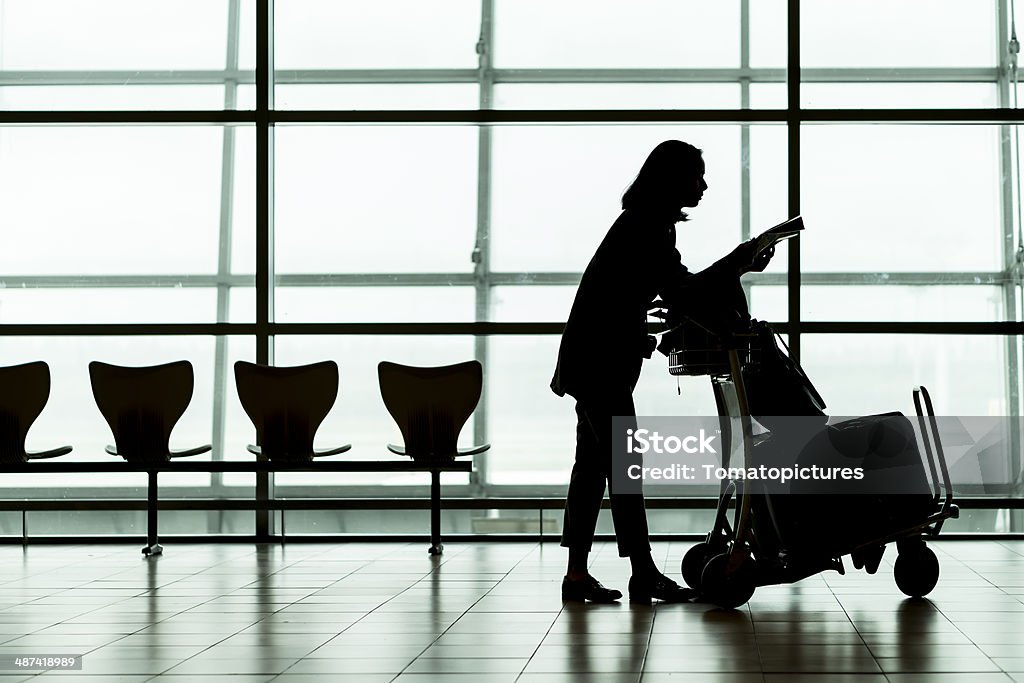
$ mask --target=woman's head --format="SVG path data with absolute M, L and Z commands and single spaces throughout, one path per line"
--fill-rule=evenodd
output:
M 648 156 L 635 179 L 622 198 L 622 208 L 660 213 L 675 213 L 686 207 L 696 207 L 708 186 L 704 180 L 705 168 L 701 150 L 685 142 L 677 140 L 667 140 L 657 145 Z M 685 221 L 686 215 L 682 214 L 681 219 Z

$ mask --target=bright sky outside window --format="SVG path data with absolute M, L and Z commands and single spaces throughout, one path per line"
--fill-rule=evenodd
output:
M 743 234 L 787 216 L 789 160 L 786 123 L 523 125 L 369 125 L 282 124 L 274 127 L 276 321 L 281 322 L 560 322 L 568 310 L 577 276 L 618 210 L 619 199 L 649 148 L 664 138 L 686 138 L 706 150 L 710 192 L 678 235 L 685 262 L 697 269 L 727 251 Z M 275 6 L 276 108 L 284 110 L 474 110 L 483 96 L 496 109 L 778 109 L 787 106 L 785 0 L 676 1 L 398 0 L 358 4 L 325 0 L 277 0 Z M 19 249 L 0 252 L 0 280 L 50 277 L 45 287 L 0 289 L 0 322 L 252 322 L 255 318 L 255 115 L 233 130 L 233 150 L 223 159 L 226 125 L 21 126 L 0 128 L 0 223 Z M 801 242 L 803 285 L 800 313 L 804 321 L 990 321 L 1006 319 L 1002 237 L 1010 215 L 1002 204 L 1006 147 L 999 125 L 804 124 L 801 128 L 801 208 L 815 237 Z M 254 109 L 255 1 L 231 0 L 192 0 L 169 7 L 128 1 L 0 0 L 0 74 L 31 75 L 30 81 L 0 81 L 0 110 Z M 867 0 L 842 6 L 825 0 L 801 3 L 802 103 L 817 108 L 998 107 L 998 5 L 992 0 Z M 1007 340 L 997 336 L 804 335 L 805 364 L 845 409 L 871 412 L 882 395 L 905 402 L 919 370 L 934 368 L 933 394 L 951 411 L 1006 411 Z M 214 414 L 223 417 L 227 457 L 239 457 L 251 431 L 234 398 L 229 362 L 253 356 L 252 337 L 232 337 L 219 356 L 210 337 L 96 339 L 11 338 L 3 362 L 45 357 L 53 368 L 61 424 L 39 424 L 87 454 L 107 439 L 81 378 L 88 359 L 103 357 L 129 363 L 189 356 L 197 365 L 196 400 L 180 430 L 182 442 L 210 441 Z M 547 391 L 557 338 L 552 334 L 487 337 L 488 483 L 563 486 L 570 463 L 572 405 Z M 321 438 L 357 442 L 358 457 L 379 457 L 393 427 L 378 402 L 374 371 L 378 359 L 441 364 L 474 356 L 472 336 L 364 337 L 282 335 L 275 340 L 279 364 L 334 358 L 342 365 L 342 393 Z M 636 398 L 642 413 L 713 412 L 707 382 L 683 386 L 682 397 L 657 361 L 647 365 Z M 789 315 L 784 247 L 750 295 L 755 315 L 784 322 Z M 103 277 L 206 277 L 204 286 L 178 287 L 169 280 L 109 288 Z M 492 68 L 482 79 L 477 44 L 484 16 L 493 20 Z M 957 278 L 984 275 L 977 284 L 899 284 L 899 277 L 922 272 Z M 486 232 L 490 273 L 474 280 L 473 248 Z M 749 71 L 742 72 L 742 8 L 748 8 Z M 227 378 L 225 400 L 214 406 L 212 389 L 217 372 Z M 957 364 L 979 357 L 976 379 L 957 376 Z M 861 273 L 891 273 L 894 285 L 864 284 Z M 362 275 L 395 278 L 387 285 L 351 280 Z M 228 485 L 251 486 L 247 476 L 223 478 Z M 146 75 L 105 81 L 107 71 Z M 330 481 L 370 485 L 372 478 Z

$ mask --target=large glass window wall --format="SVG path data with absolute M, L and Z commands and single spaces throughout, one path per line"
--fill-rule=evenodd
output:
M 86 366 L 91 359 L 135 365 L 187 358 L 197 366 L 195 400 L 172 438 L 182 446 L 211 441 L 214 459 L 242 459 L 253 434 L 234 393 L 232 364 L 237 358 L 288 365 L 331 358 L 341 365 L 341 393 L 317 441 L 354 443 L 352 458 L 382 459 L 397 434 L 379 398 L 375 369 L 380 360 L 433 365 L 477 357 L 485 365 L 485 396 L 463 439 L 494 443 L 469 475 L 445 475 L 449 495 L 481 498 L 562 497 L 573 457 L 574 416 L 570 401 L 547 390 L 558 341 L 580 274 L 618 210 L 618 201 L 650 148 L 665 138 L 686 139 L 705 150 L 709 191 L 677 238 L 685 264 L 699 270 L 757 231 L 801 212 L 809 228 L 799 244 L 781 247 L 767 272 L 744 277 L 754 316 L 778 323 L 837 415 L 913 410 L 910 389 L 926 384 L 945 415 L 1021 415 L 1022 268 L 1018 83 L 1012 0 L 913 0 L 840 4 L 823 0 L 639 0 L 627 3 L 586 0 L 391 0 L 362 4 L 329 0 L 196 0 L 167 7 L 124 1 L 0 0 L 0 284 L 0 364 L 46 359 L 54 375 L 50 405 L 30 435 L 30 448 L 69 442 L 80 460 L 98 459 L 109 436 L 89 393 Z M 166 477 L 165 495 L 201 499 L 251 498 L 260 489 L 275 497 L 423 498 L 427 481 L 419 475 L 279 475 L 255 488 L 257 476 L 213 473 Z M 713 414 L 715 407 L 706 378 L 672 379 L 658 356 L 646 365 L 635 398 L 643 414 Z M 138 497 L 141 477 L 55 476 L 0 481 L 1 498 Z M 273 531 L 275 519 L 179 513 L 181 533 Z M 296 512 L 296 530 L 361 530 L 359 511 Z M 1019 532 L 1020 514 L 977 512 L 964 529 Z M 1020 444 L 1011 444 L 1005 505 L 1021 498 Z M 704 513 L 658 510 L 679 532 L 700 531 Z M 39 512 L 34 531 L 58 534 L 63 517 Z M 102 529 L 121 528 L 122 513 L 90 512 Z M 503 529 L 500 510 L 480 511 L 490 522 L 463 527 Z M 407 530 L 400 513 L 381 516 L 389 531 Z M 11 513 L 3 513 L 0 528 L 16 534 Z

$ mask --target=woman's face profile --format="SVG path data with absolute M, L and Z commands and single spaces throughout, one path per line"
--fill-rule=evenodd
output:
M 694 173 L 689 173 L 685 175 L 681 184 L 680 191 L 681 208 L 691 208 L 696 207 L 702 198 L 704 191 L 709 188 L 705 180 L 705 169 L 702 162 Z

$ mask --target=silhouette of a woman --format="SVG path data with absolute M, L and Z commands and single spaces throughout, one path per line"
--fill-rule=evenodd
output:
M 658 295 L 678 312 L 731 312 L 735 307 L 735 294 L 741 273 L 763 270 L 774 252 L 768 251 L 755 259 L 754 243 L 746 242 L 701 273 L 692 273 L 683 265 L 675 245 L 675 223 L 688 219 L 681 209 L 697 206 L 708 187 L 701 150 L 683 141 L 671 140 L 657 144 L 622 198 L 622 213 L 610 228 L 584 272 L 562 337 L 551 389 L 560 396 L 568 394 L 576 398 L 577 436 L 575 459 L 566 500 L 561 545 L 569 548 L 568 569 L 562 585 L 562 599 L 611 602 L 623 597 L 620 591 L 604 587 L 588 572 L 588 558 L 607 481 L 619 556 L 630 558 L 632 573 L 629 585 L 630 602 L 649 602 L 653 598 L 674 603 L 691 599 L 695 594 L 662 574 L 652 558 L 643 494 L 617 494 L 612 479 L 612 416 L 636 416 L 632 393 L 639 377 L 643 358 L 652 356 L 654 338 L 647 335 L 647 310 Z

